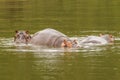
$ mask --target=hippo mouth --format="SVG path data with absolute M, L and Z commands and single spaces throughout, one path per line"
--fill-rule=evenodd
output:
M 15 37 L 15 42 L 18 43 L 27 43 L 27 40 L 25 36 L 23 35 L 17 35 L 16 39 Z

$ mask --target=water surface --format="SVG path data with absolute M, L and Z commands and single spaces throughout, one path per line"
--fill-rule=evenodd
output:
M 111 45 L 95 46 L 81 48 L 73 49 L 53 48 L 49 48 L 27 45 L 23 44 L 19 45 L 14 43 L 12 37 L 10 38 L 5 38 L 1 37 L 0 40 L 0 46 L 1 50 L 0 55 L 0 64 L 1 64 L 0 68 L 1 70 L 0 75 L 0 79 L 9 80 L 31 80 L 35 79 L 50 80 L 74 80 L 72 79 L 80 80 L 78 79 L 85 80 L 110 80 L 116 79 L 114 80 L 119 80 L 119 71 L 120 71 L 119 67 L 119 63 L 120 59 L 119 60 L 120 53 L 119 55 L 120 49 L 119 51 L 120 45 L 119 47 L 120 38 L 118 37 L 115 38 L 115 43 Z M 79 34 L 85 33 L 89 33 L 89 31 L 84 31 Z M 79 39 L 86 35 L 82 35 L 81 37 L 73 37 Z M 98 33 L 95 31 L 91 33 Z
M 120 39 L 120 26 L 119 28 L 120 22 L 120 9 L 119 11 L 120 6 L 119 5 L 120 1 L 118 0 L 113 0 L 115 1 L 109 0 L 0 0 L 0 80 L 120 80 Z M 111 34 L 115 36 L 115 40 L 114 44 L 110 45 L 96 46 L 87 47 L 74 49 L 52 48 L 44 48 L 28 45 L 18 45 L 14 44 L 13 39 L 15 32 L 15 30 L 29 30 L 32 35 L 36 32 L 46 28 L 53 28 L 57 30 L 62 32 L 70 37 L 77 38 L 81 38 L 86 36 L 93 35 L 97 36 L 101 33 L 106 34 Z

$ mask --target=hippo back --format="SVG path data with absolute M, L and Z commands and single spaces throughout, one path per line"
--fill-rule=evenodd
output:
M 62 42 L 63 42 L 64 39 L 68 39 L 68 37 L 62 33 L 53 29 L 47 28 L 49 29 L 45 29 L 36 33 L 33 35 L 31 40 L 30 43 L 35 45 L 39 45 L 53 47 L 60 47 Z
M 80 44 L 88 44 L 90 43 L 95 44 L 107 44 L 107 42 L 104 38 L 96 36 L 89 36 L 80 41 Z

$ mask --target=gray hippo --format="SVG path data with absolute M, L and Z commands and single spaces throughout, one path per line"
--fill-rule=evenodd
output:
M 40 45 L 52 47 L 61 47 L 62 43 L 66 41 L 71 41 L 67 36 L 60 32 L 56 30 L 48 28 L 49 29 L 45 29 L 36 33 L 33 35 L 31 40 L 30 43 L 36 45 Z
M 114 37 L 112 35 L 106 34 L 105 35 L 101 34 L 99 35 L 101 36 L 90 36 L 86 37 L 83 39 L 79 41 L 80 46 L 81 45 L 88 44 L 97 44 L 102 45 L 110 43 L 113 43 L 114 41 Z
M 28 31 L 16 31 L 16 34 L 14 40 L 17 44 L 18 42 L 21 43 L 27 43 L 40 46 L 56 47 L 72 47 L 72 43 L 70 39 L 65 35 L 62 33 L 58 31 L 53 29 L 48 28 L 43 30 L 42 30 L 38 32 L 37 32 L 34 34 L 33 34 L 32 38 L 28 33 Z

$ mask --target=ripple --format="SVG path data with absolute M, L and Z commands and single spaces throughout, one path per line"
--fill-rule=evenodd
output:
M 118 37 L 114 39 L 120 41 L 120 38 Z
M 0 47 L 10 47 L 14 45 L 14 43 L 13 38 L 0 38 Z
M 13 38 L 0 38 L 0 47 L 4 49 L 3 50 L 7 51 L 20 52 L 33 52 L 37 53 L 42 52 L 54 53 L 59 52 L 93 52 L 98 51 L 96 52 L 106 50 L 106 46 L 104 44 L 103 46 L 97 45 L 91 45 L 93 46 L 89 45 L 86 45 L 79 48 L 69 48 L 71 49 L 67 48 L 50 48 L 46 47 L 36 46 L 29 44 L 25 45 L 27 44 L 15 44 L 13 40 Z M 84 37 L 71 37 L 71 39 L 76 39 L 80 40 Z M 120 40 L 120 38 L 116 38 L 116 40 Z

